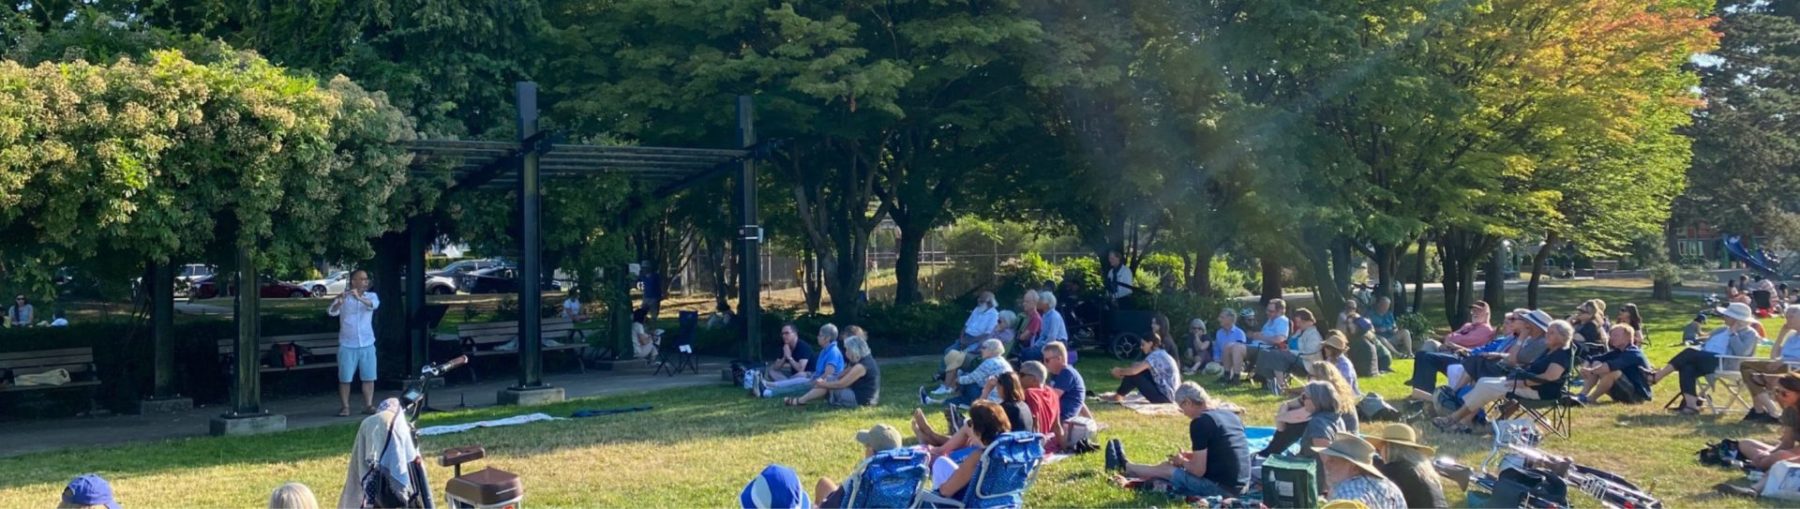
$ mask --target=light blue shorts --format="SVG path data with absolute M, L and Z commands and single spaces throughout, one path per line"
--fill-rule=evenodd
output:
M 376 379 L 377 371 L 375 346 L 371 346 L 356 348 L 341 348 L 337 351 L 339 383 L 351 383 L 359 374 L 361 382 L 372 382 Z

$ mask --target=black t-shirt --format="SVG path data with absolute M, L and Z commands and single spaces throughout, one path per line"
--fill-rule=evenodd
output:
M 1388 463 L 1378 461 L 1378 469 L 1400 489 L 1408 506 L 1412 508 L 1445 508 L 1449 507 L 1435 469 L 1428 465 L 1413 463 Z
M 853 392 L 859 406 L 870 406 L 878 404 L 878 400 L 880 384 L 880 369 L 873 356 L 864 356 L 855 365 L 863 366 L 865 371 L 863 375 L 855 381 L 847 388 Z
M 1588 321 L 1576 327 L 1576 334 L 1581 337 L 1583 343 L 1593 343 L 1604 344 L 1604 339 L 1597 321 Z
M 816 371 L 817 366 L 811 365 L 817 361 L 814 347 L 803 340 L 796 342 L 793 348 L 792 357 L 795 361 L 804 361 L 808 362 L 807 371 Z
M 1563 368 L 1563 374 L 1557 376 L 1553 382 L 1542 383 L 1533 387 L 1537 392 L 1540 400 L 1554 400 L 1562 397 L 1573 357 L 1573 348 L 1563 348 L 1546 352 L 1526 367 L 1526 371 L 1539 378 L 1547 371 L 1550 365 L 1557 365 Z
M 1237 414 L 1225 410 L 1213 409 L 1190 421 L 1191 451 L 1206 451 L 1206 469 L 1203 477 L 1234 493 L 1241 493 L 1249 485 L 1251 469 L 1250 458 L 1243 423 Z
M 1015 432 L 1027 431 L 1036 433 L 1037 429 L 1034 416 L 1025 400 L 1010 402 L 1004 402 L 1000 405 L 1005 412 L 1011 425 L 1010 431 Z

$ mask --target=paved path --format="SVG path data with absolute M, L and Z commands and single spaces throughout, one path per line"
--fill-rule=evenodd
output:
M 223 413 L 227 406 L 213 405 L 177 414 L 157 415 L 127 415 L 0 422 L 0 458 L 74 447 L 100 446 L 204 436 L 208 435 L 210 419 Z M 545 383 L 564 389 L 568 399 L 631 393 L 642 393 L 673 388 L 723 385 L 718 372 L 729 364 L 724 358 L 701 358 L 698 375 L 656 376 L 639 362 L 615 371 L 590 371 L 586 374 L 570 373 L 546 374 Z M 360 422 L 362 415 L 336 417 L 339 403 L 335 393 L 265 400 L 268 410 L 287 416 L 289 430 Z M 459 384 L 432 390 L 432 399 L 437 407 L 453 407 L 460 400 L 471 407 L 494 407 L 497 392 L 517 381 L 511 376 L 501 379 L 487 379 L 477 384 Z M 883 363 L 907 363 L 936 360 L 936 356 L 899 357 Z M 387 397 L 396 391 L 378 391 L 378 397 Z M 361 395 L 352 393 L 353 402 Z

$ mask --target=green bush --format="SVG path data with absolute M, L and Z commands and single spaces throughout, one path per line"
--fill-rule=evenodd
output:
M 1203 297 L 1187 292 L 1173 292 L 1139 297 L 1139 305 L 1168 317 L 1177 330 L 1186 330 L 1182 324 L 1193 318 L 1200 318 L 1206 321 L 1210 329 L 1216 322 L 1219 312 L 1224 309 L 1239 309 L 1245 305 L 1227 296 L 1217 295 L 1209 297 Z
M 1416 280 L 1418 246 L 1414 245 L 1400 260 L 1398 272 L 1401 281 L 1412 283 Z M 1442 265 L 1438 257 L 1438 251 L 1435 245 L 1427 246 L 1425 279 L 1426 283 L 1441 281 L 1443 272 Z
M 1243 271 L 1232 267 L 1225 256 L 1216 256 L 1210 261 L 1209 280 L 1214 292 L 1227 297 L 1250 295 L 1260 289 L 1260 273 L 1256 271 Z
M 1168 253 L 1153 253 L 1143 259 L 1139 264 L 1136 276 L 1140 281 L 1139 287 L 1149 289 L 1161 289 L 1165 288 L 1182 289 L 1186 287 L 1187 268 L 1185 260 L 1176 255 Z
M 1039 287 L 1046 281 L 1056 281 L 1060 279 L 1060 269 L 1046 260 L 1037 252 L 1027 252 L 1020 257 L 1008 260 L 1001 265 L 1002 280 L 996 292 L 999 301 L 1004 306 L 1020 297 L 1025 289 Z
M 1075 279 L 1084 290 L 1094 295 L 1098 295 L 1103 285 L 1099 262 L 1096 258 L 1087 256 L 1064 259 L 1060 265 L 1063 279 Z

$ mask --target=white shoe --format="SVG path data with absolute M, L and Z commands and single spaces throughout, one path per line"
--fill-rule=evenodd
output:
M 953 393 L 954 391 L 946 386 L 940 385 L 939 387 L 930 392 L 930 394 L 937 395 L 944 395 Z
M 762 397 L 765 398 L 770 398 L 774 397 L 773 394 L 772 390 L 767 390 L 765 389 L 762 393 Z

